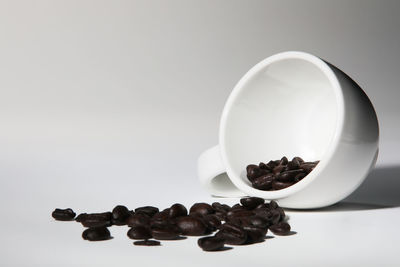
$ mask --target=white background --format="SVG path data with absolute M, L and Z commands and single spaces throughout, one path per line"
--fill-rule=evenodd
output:
M 134 265 L 193 266 L 265 266 L 400 266 L 397 245 L 400 241 L 397 227 L 400 223 L 400 198 L 398 192 L 400 185 L 400 129 L 399 125 L 400 73 L 400 6 L 398 1 L 4 1 L 0 0 L 0 206 L 3 213 L 0 231 L 0 266 L 130 266 Z M 118 203 L 133 208 L 143 205 L 154 205 L 165 208 L 178 201 L 188 206 L 196 202 L 215 201 L 201 188 L 196 175 L 196 159 L 202 151 L 216 144 L 219 118 L 225 101 L 234 85 L 247 70 L 267 56 L 286 50 L 298 50 L 313 53 L 336 65 L 358 82 L 375 105 L 381 128 L 380 155 L 377 168 L 354 194 L 336 206 L 316 211 L 288 211 L 293 229 L 297 235 L 271 238 L 262 243 L 217 253 L 205 253 L 196 246 L 197 237 L 179 241 L 164 242 L 161 247 L 135 247 L 127 237 L 125 227 L 111 227 L 113 240 L 91 243 L 81 239 L 82 226 L 72 222 L 54 222 L 50 215 L 54 208 L 72 207 L 76 212 L 98 212 L 112 209 Z M 231 204 L 238 200 L 219 200 Z

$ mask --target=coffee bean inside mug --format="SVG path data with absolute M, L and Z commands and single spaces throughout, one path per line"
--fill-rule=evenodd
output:
M 257 165 L 255 164 L 251 164 L 246 167 L 247 177 L 251 183 L 253 188 L 265 191 L 270 191 L 283 189 L 288 187 L 298 182 L 304 178 L 315 168 L 319 161 L 305 162 L 301 157 L 294 157 L 290 162 L 285 156 L 278 160 L 271 160 L 267 163 L 261 162 Z

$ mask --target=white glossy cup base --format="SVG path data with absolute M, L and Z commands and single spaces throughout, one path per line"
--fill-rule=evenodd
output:
M 245 195 L 277 200 L 281 206 L 292 208 L 315 208 L 327 206 L 336 203 L 350 194 L 360 185 L 374 165 L 378 154 L 379 129 L 376 114 L 371 102 L 361 88 L 350 78 L 337 68 L 315 56 L 301 52 L 285 52 L 270 57 L 257 64 L 235 86 L 224 107 L 219 130 L 219 145 L 206 151 L 198 159 L 198 174 L 201 182 L 212 195 L 226 197 L 240 197 Z M 263 191 L 253 188 L 246 177 L 245 169 L 247 165 L 281 158 L 283 156 L 292 157 L 299 156 L 308 161 L 320 160 L 319 164 L 309 175 L 299 182 L 285 189 L 274 191 Z

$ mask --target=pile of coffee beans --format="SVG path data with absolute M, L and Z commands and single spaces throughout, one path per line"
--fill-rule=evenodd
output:
M 128 238 L 136 240 L 133 245 L 144 246 L 156 246 L 161 244 L 158 240 L 173 240 L 184 239 L 184 236 L 207 236 L 198 239 L 198 245 L 205 251 L 223 251 L 225 245 L 240 245 L 258 243 L 264 240 L 268 230 L 277 235 L 287 235 L 292 233 L 284 211 L 274 200 L 266 204 L 264 199 L 255 197 L 241 198 L 240 202 L 232 206 L 215 202 L 211 204 L 205 203 L 196 203 L 190 207 L 189 212 L 184 205 L 177 203 L 161 211 L 157 207 L 149 206 L 141 207 L 131 210 L 121 205 L 116 206 L 111 212 L 95 213 L 82 213 L 77 216 L 71 209 L 57 209 L 53 211 L 52 216 L 55 220 L 68 221 L 77 221 L 87 228 L 82 234 L 83 239 L 90 241 L 108 240 L 112 238 L 108 228 L 115 225 L 119 226 L 126 225 L 130 228 L 127 233 Z
M 308 175 L 316 166 L 320 161 L 309 162 L 305 162 L 301 157 L 294 157 L 290 162 L 285 156 L 278 160 L 272 160 L 267 163 L 262 162 L 257 165 L 251 164 L 246 167 L 247 177 L 251 183 L 253 188 L 266 191 L 278 190 L 286 188 L 298 182 Z

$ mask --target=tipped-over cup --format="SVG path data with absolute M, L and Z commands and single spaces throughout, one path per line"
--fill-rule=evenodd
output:
M 201 182 L 212 195 L 226 197 L 254 196 L 277 201 L 282 207 L 307 209 L 331 205 L 345 198 L 359 186 L 374 166 L 378 155 L 379 130 L 377 117 L 371 101 L 357 83 L 335 66 L 313 55 L 302 52 L 283 52 L 267 58 L 256 65 L 245 74 L 233 89 L 224 107 L 219 128 L 219 144 L 200 155 L 198 162 L 198 174 Z M 321 160 L 313 171 L 300 181 L 284 189 L 272 191 L 264 191 L 253 188 L 246 176 L 246 165 L 279 159 L 283 156 L 290 158 L 298 156 L 307 161 Z

